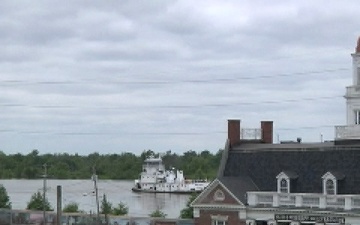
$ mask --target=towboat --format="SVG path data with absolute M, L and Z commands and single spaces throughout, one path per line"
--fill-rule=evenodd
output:
M 183 172 L 184 171 L 173 168 L 166 170 L 161 158 L 150 157 L 146 159 L 145 158 L 142 168 L 139 179 L 136 179 L 132 191 L 137 192 L 163 193 L 186 193 L 201 192 L 211 183 L 206 180 L 193 180 L 185 179 Z

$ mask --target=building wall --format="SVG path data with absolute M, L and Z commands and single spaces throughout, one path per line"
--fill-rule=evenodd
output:
M 198 218 L 195 218 L 195 225 L 211 225 L 212 223 L 211 215 L 212 216 L 228 216 L 227 224 L 230 225 L 246 225 L 246 218 L 239 218 L 239 212 L 237 211 L 231 211 L 215 210 L 208 209 L 210 210 L 200 210 L 200 215 L 202 215 Z

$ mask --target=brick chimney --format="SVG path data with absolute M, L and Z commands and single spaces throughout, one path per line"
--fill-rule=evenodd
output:
M 360 38 L 359 36 L 357 43 L 356 50 L 355 48 L 355 53 L 358 54 L 360 53 Z
M 230 146 L 234 146 L 236 144 L 240 142 L 240 120 L 228 120 L 228 138 L 230 145 Z
M 261 121 L 261 127 L 262 137 L 261 139 L 263 143 L 268 143 L 272 144 L 273 142 L 273 121 Z

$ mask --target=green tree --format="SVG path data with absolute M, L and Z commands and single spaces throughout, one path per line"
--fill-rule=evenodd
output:
M 164 218 L 168 215 L 166 214 L 160 210 L 158 209 L 154 211 L 150 214 L 148 215 L 151 217 L 152 217 Z
M 79 208 L 79 204 L 75 202 L 72 202 L 70 203 L 64 206 L 66 207 L 63 208 L 63 212 L 69 212 L 71 213 L 76 212 L 80 212 Z
M 67 153 L 45 154 L 40 154 L 38 150 L 34 149 L 28 154 L 22 155 L 18 153 L 11 155 L 7 155 L 0 151 L 0 179 L 22 178 L 29 179 L 35 179 L 39 178 L 39 174 L 43 174 L 42 164 L 46 163 L 50 165 L 48 172 L 53 178 L 64 179 L 88 179 L 93 171 L 91 165 L 96 165 L 98 175 L 104 179 L 136 179 L 141 171 L 143 160 L 151 155 L 155 157 L 161 155 L 151 150 L 144 151 L 138 156 L 132 153 L 126 152 L 119 154 L 108 154 L 102 155 L 96 152 L 85 156 L 79 155 L 76 153 L 72 155 Z M 223 150 L 219 150 L 215 155 L 206 149 L 200 153 L 190 150 L 182 155 L 178 155 L 168 150 L 165 154 L 161 154 L 164 164 L 166 168 L 173 167 L 184 171 L 185 177 L 191 179 L 206 178 L 211 180 L 216 177 Z
M 112 205 L 111 203 L 107 201 L 106 195 L 104 193 L 103 198 L 101 204 L 101 214 L 104 214 L 105 216 L 105 220 L 107 225 L 109 222 L 108 215 L 112 213 Z
M 121 201 L 118 205 L 118 206 L 113 208 L 113 212 L 111 212 L 115 215 L 127 215 L 128 213 L 128 206 L 127 206 L 122 202 Z
M 32 195 L 30 200 L 27 205 L 27 209 L 30 210 L 44 210 L 44 207 L 46 211 L 53 211 L 53 210 L 47 198 L 46 197 L 44 202 L 43 196 L 40 192 L 40 190 Z
M 142 153 L 141 156 L 140 156 L 142 160 L 144 160 L 152 156 L 154 157 L 158 157 L 159 156 L 158 152 L 156 155 L 155 152 L 149 149 L 150 150 L 145 151 L 145 149 Z
M 103 198 L 101 204 L 101 214 L 103 214 L 107 215 L 112 213 L 112 204 L 108 201 L 107 200 L 106 196 L 104 193 Z
M 182 209 L 180 213 L 180 218 L 184 218 L 182 219 L 189 218 L 193 218 L 193 207 L 191 207 L 191 204 L 196 198 L 199 194 L 197 193 L 193 193 L 189 198 L 188 202 L 187 200 L 186 208 Z
M 0 185 L 0 208 L 12 209 L 11 208 L 11 204 L 9 196 L 8 196 L 6 188 L 2 185 Z

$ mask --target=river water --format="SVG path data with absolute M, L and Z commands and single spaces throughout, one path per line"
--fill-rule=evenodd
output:
M 167 214 L 167 218 L 178 218 L 182 209 L 185 208 L 190 195 L 185 194 L 141 193 L 135 193 L 130 190 L 135 182 L 131 181 L 105 180 L 97 180 L 99 201 L 101 206 L 102 197 L 105 193 L 108 201 L 115 207 L 121 202 L 128 206 L 129 210 L 128 216 L 137 217 L 148 217 L 149 214 L 158 209 Z M 89 213 L 96 213 L 96 197 L 94 193 L 94 182 L 91 180 L 47 180 L 46 184 L 47 190 L 46 195 L 52 207 L 56 210 L 56 193 L 58 184 L 62 187 L 62 207 L 72 202 L 79 203 L 79 209 Z M 13 209 L 25 209 L 32 196 L 35 192 L 43 190 L 43 180 L 1 180 L 0 182 L 7 190 Z

